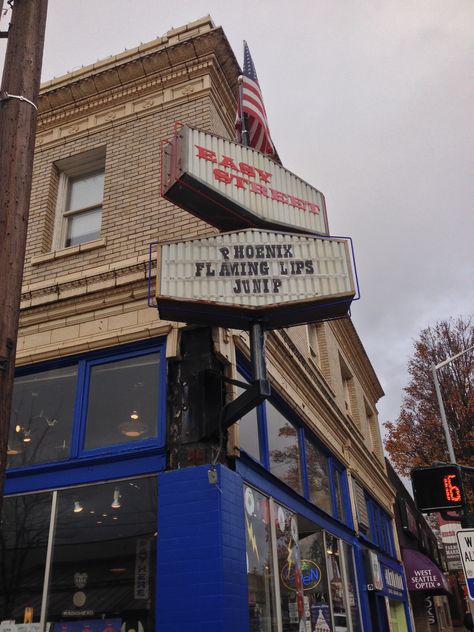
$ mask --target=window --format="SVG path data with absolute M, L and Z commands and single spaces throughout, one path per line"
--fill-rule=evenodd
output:
M 309 519 L 290 510 L 275 500 L 246 485 L 244 491 L 248 585 L 249 629 L 253 632 L 271 632 L 277 629 L 283 632 L 297 632 L 301 630 L 333 630 L 337 632 L 361 632 L 357 586 L 351 545 L 323 530 Z
M 346 415 L 352 415 L 353 411 L 351 396 L 351 392 L 353 387 L 353 377 L 347 365 L 344 361 L 341 356 L 339 358 L 342 383 L 343 388 L 344 408 Z
M 330 487 L 328 458 L 322 450 L 312 442 L 305 438 L 305 447 L 307 470 L 309 494 L 310 501 L 330 515 L 332 514 L 331 490 Z
M 101 148 L 62 160 L 55 163 L 60 173 L 56 219 L 54 247 L 59 248 L 69 247 L 100 238 L 101 234 L 103 192 L 104 188 L 105 158 L 105 148 Z
M 322 326 L 323 325 L 317 324 L 311 324 L 307 326 L 308 347 L 309 353 L 309 357 L 320 367 L 320 350 L 319 345 L 318 334 Z
M 113 450 L 120 451 L 149 446 L 157 446 L 160 422 L 164 424 L 165 399 L 164 394 L 165 375 L 164 348 L 163 342 L 141 348 L 123 348 L 112 353 L 108 351 L 89 355 L 78 359 L 66 359 L 60 367 L 22 368 L 15 381 L 8 445 L 8 467 L 13 468 L 67 460 Z
M 260 461 L 260 450 L 259 429 L 258 408 L 254 408 L 239 420 L 239 426 L 240 448 L 246 451 L 250 455 L 258 461 Z M 240 373 L 237 376 L 240 381 L 248 383 L 247 379 Z M 237 387 L 237 397 L 243 393 L 243 388 Z
M 157 521 L 157 485 L 156 476 L 125 479 L 57 491 L 4 498 L 3 527 L 0 537 L 0 620 L 22 622 L 27 619 L 34 624 L 52 624 L 41 628 L 57 632 L 71 632 L 77 629 L 79 618 L 81 628 L 90 632 L 120 632 L 121 627 L 138 626 L 145 632 L 154 631 L 155 572 Z M 47 556 L 48 547 L 53 554 Z
M 373 498 L 367 494 L 365 495 L 369 518 L 369 530 L 367 534 L 368 539 L 378 546 L 390 555 L 395 555 L 395 547 L 393 533 L 392 519 Z
M 297 427 L 290 423 L 274 405 L 268 401 L 265 406 L 266 414 L 269 452 L 270 466 L 270 471 L 293 489 L 302 494 L 302 486 L 298 432 Z

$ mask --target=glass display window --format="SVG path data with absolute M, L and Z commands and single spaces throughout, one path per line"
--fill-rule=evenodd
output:
M 317 506 L 330 515 L 332 514 L 332 505 L 328 458 L 323 451 L 312 442 L 305 438 L 305 446 L 307 471 L 309 494 L 309 499 Z
M 352 547 L 345 541 L 329 533 L 307 518 L 291 510 L 247 485 L 244 489 L 249 597 L 249 616 L 251 632 L 272 632 L 277 629 L 283 632 L 317 631 L 322 632 L 362 632 L 355 566 Z
M 43 588 L 48 548 L 48 541 L 51 517 L 52 492 L 41 493 L 4 498 L 0 534 L 0 621 L 8 620 L 20 624 L 27 622 L 39 622 L 42 602 Z
M 14 382 L 11 417 L 7 451 L 8 467 L 24 466 L 68 459 L 70 451 L 77 381 L 77 364 L 33 373 L 17 377 Z
M 142 632 L 153 632 L 155 625 L 157 507 L 157 482 L 154 476 L 107 482 L 44 493 L 4 498 L 2 542 L 6 552 L 0 560 L 0 619 L 10 621 L 14 632 L 21 632 L 20 626 L 25 623 L 46 625 L 51 632 L 116 632 L 132 629 Z
M 158 404 L 158 396 L 159 386 L 158 381 L 160 356 L 159 352 L 102 363 L 95 363 L 90 368 L 85 429 L 84 449 L 88 450 L 123 443 L 129 443 L 142 439 L 155 438 L 157 434 Z
M 276 627 L 275 580 L 275 575 L 273 565 L 271 529 L 269 498 L 250 487 L 244 487 L 245 518 L 246 536 L 246 552 L 248 584 L 250 632 L 272 632 Z
M 93 458 L 116 451 L 131 451 L 135 446 L 161 447 L 164 442 L 166 395 L 166 363 L 162 358 L 165 346 L 162 341 L 142 348 L 128 347 L 88 354 L 84 356 L 62 360 L 60 366 L 21 367 L 19 374 L 15 377 L 7 452 L 7 465 L 9 472 L 15 468 L 43 465 L 80 458 Z
M 239 442 L 240 448 L 244 450 L 257 461 L 260 461 L 259 417 L 258 416 L 258 408 L 254 408 L 250 411 L 239 420 Z M 238 374 L 238 379 L 243 382 L 249 383 L 241 373 Z M 243 392 L 244 388 L 237 387 L 237 396 L 240 396 Z
M 269 459 L 270 471 L 281 480 L 293 489 L 301 494 L 303 493 L 301 471 L 301 462 L 298 432 L 298 428 L 294 425 L 270 402 L 266 402 L 266 414 L 268 441 Z

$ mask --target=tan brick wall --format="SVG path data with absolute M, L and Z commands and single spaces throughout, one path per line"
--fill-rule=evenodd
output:
M 35 157 L 24 283 L 33 283 L 50 279 L 55 276 L 80 271 L 107 263 L 116 262 L 137 254 L 147 254 L 150 241 L 190 237 L 196 234 L 213 231 L 210 227 L 198 219 L 164 200 L 160 194 L 160 148 L 162 139 L 171 137 L 175 121 L 185 121 L 196 126 L 206 128 L 210 126 L 212 105 L 209 97 L 203 97 L 187 103 L 169 107 L 165 110 L 120 123 L 106 130 L 98 131 L 68 143 L 38 150 Z M 102 236 L 106 241 L 106 247 L 31 266 L 31 258 L 51 251 L 57 191 L 58 173 L 54 163 L 58 160 L 101 146 L 106 146 L 106 172 L 104 186 L 102 225 Z M 216 119 L 215 107 L 212 116 Z

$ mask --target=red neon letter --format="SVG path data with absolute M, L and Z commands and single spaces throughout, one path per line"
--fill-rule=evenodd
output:
M 227 156 L 223 155 L 219 165 L 225 168 L 230 168 L 233 170 L 238 172 L 239 170 L 232 158 Z
M 221 182 L 228 184 L 232 181 L 232 175 L 226 172 L 216 168 L 213 171 L 213 172 L 215 179 Z
M 199 152 L 195 155 L 199 158 L 202 158 L 211 162 L 216 163 L 217 161 L 216 155 L 214 151 L 210 150 L 207 149 L 207 148 L 196 145 L 195 146 Z
M 443 481 L 445 490 L 446 499 L 450 502 L 457 502 L 461 501 L 461 492 L 459 486 L 452 484 L 451 480 L 457 476 L 455 474 L 451 474 L 443 477 Z

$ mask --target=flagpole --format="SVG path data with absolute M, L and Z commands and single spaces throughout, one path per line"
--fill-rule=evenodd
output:
M 243 110 L 243 77 L 241 74 L 238 78 L 239 88 L 239 99 L 240 121 L 240 130 L 241 144 L 246 145 L 244 146 L 249 146 L 249 138 L 248 131 L 246 127 L 245 118 Z

